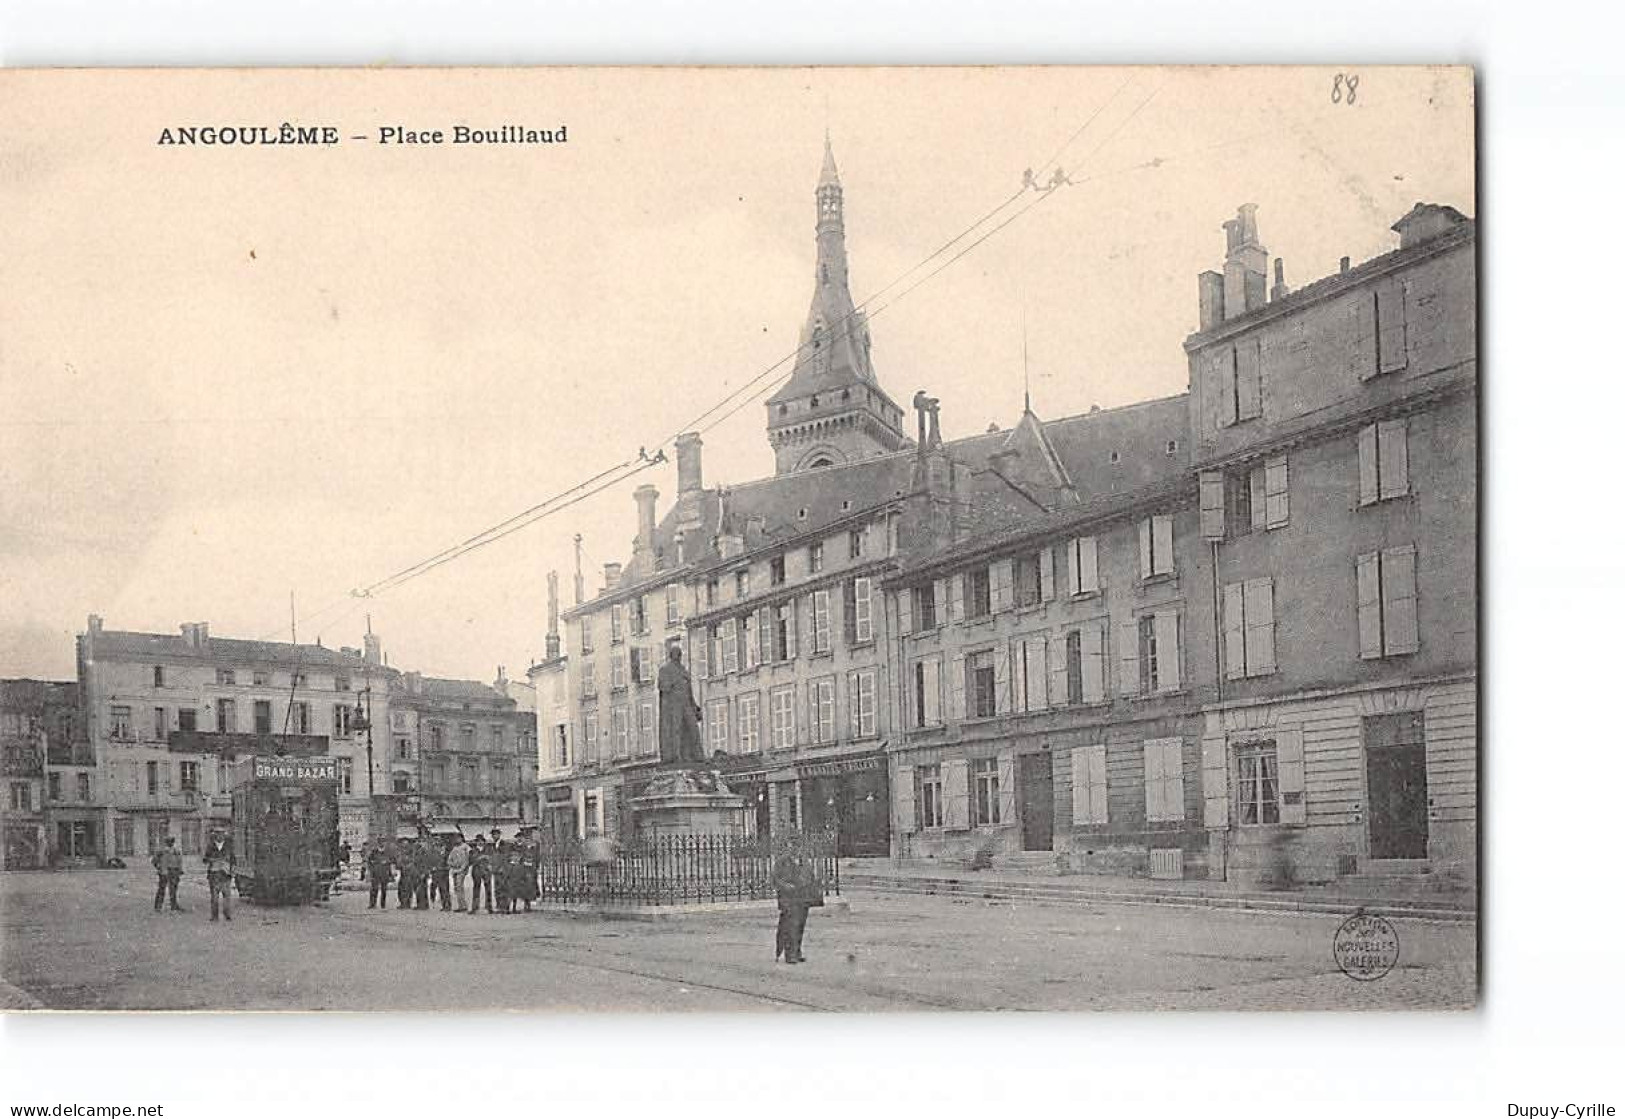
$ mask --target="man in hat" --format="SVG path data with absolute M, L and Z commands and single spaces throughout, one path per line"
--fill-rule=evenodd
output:
M 512 870 L 513 852 L 511 843 L 503 839 L 501 829 L 494 827 L 491 832 L 492 839 L 491 862 L 491 883 L 495 896 L 496 912 L 500 914 L 510 913 L 512 909 Z
M 216 827 L 211 830 L 203 856 L 210 895 L 210 905 L 211 921 L 219 921 L 222 910 L 227 921 L 232 920 L 231 893 L 234 874 L 234 854 L 231 842 L 222 828 Z
M 366 873 L 369 884 L 369 899 L 368 908 L 388 908 L 388 889 L 392 876 L 392 861 L 388 847 L 381 839 L 369 840 L 369 846 L 365 856 Z
M 176 912 L 184 912 L 177 902 L 177 892 L 183 869 L 183 857 L 173 836 L 165 836 L 163 847 L 154 853 L 151 860 L 157 875 L 157 890 L 154 902 L 154 911 L 161 911 L 166 890 L 170 909 Z
M 446 858 L 448 876 L 455 893 L 456 911 L 467 912 L 466 881 L 470 865 L 471 851 L 460 833 L 456 833 L 451 836 Z
M 472 893 L 469 914 L 478 913 L 483 892 L 487 914 L 493 912 L 492 885 L 492 857 L 484 835 L 476 834 L 470 859 L 470 867 L 472 882 Z

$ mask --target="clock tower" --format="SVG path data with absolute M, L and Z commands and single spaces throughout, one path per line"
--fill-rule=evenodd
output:
M 802 329 L 791 378 L 768 400 L 768 439 L 774 450 L 778 475 L 850 462 L 900 449 L 906 445 L 901 408 L 880 387 L 871 364 L 869 332 L 864 314 L 855 308 L 849 288 L 844 230 L 844 197 L 828 135 L 815 196 L 817 253 L 812 304 Z

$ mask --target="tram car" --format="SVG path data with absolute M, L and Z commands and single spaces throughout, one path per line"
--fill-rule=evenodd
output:
M 232 789 L 232 830 L 235 858 L 235 883 L 239 896 L 259 904 L 306 904 L 327 898 L 338 875 L 338 763 L 332 755 L 299 757 L 256 755 L 239 759 Z

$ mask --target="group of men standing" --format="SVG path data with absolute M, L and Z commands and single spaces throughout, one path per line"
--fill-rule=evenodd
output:
M 364 873 L 369 883 L 369 908 L 388 909 L 389 884 L 395 883 L 398 908 L 427 910 L 438 900 L 442 911 L 464 912 L 479 913 L 482 901 L 487 914 L 515 913 L 520 903 L 528 913 L 539 896 L 538 880 L 539 850 L 534 836 L 523 833 L 515 839 L 504 839 L 500 828 L 493 828 L 489 843 L 482 833 L 469 843 L 460 835 L 369 842 L 364 859 Z M 471 883 L 472 898 L 465 892 Z

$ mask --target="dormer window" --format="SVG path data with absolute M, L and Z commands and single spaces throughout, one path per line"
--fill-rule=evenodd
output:
M 1120 453 L 1114 449 L 1109 455 L 1109 462 L 1114 465 L 1120 463 Z

